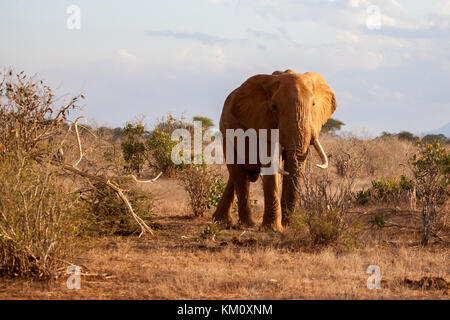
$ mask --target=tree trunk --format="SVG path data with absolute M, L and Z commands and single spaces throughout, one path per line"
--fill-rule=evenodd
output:
M 432 201 L 425 201 L 423 205 L 422 213 L 423 215 L 424 233 L 421 244 L 426 247 L 429 243 L 429 239 L 431 235 L 435 217 L 435 207 Z

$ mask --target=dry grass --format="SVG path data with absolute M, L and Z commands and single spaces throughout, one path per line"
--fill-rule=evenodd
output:
M 69 290 L 66 286 L 67 276 L 62 269 L 55 279 L 45 282 L 0 278 L 0 299 L 244 299 L 448 299 L 448 289 L 437 289 L 427 290 L 406 285 L 404 279 L 419 280 L 425 277 L 441 277 L 450 282 L 449 224 L 442 233 L 444 242 L 435 239 L 429 248 L 420 247 L 421 231 L 421 211 L 411 211 L 408 207 L 383 205 L 352 208 L 350 214 L 363 225 L 361 247 L 347 252 L 331 247 L 320 249 L 310 246 L 292 245 L 291 230 L 287 229 L 282 233 L 264 233 L 256 228 L 221 230 L 220 235 L 215 241 L 202 239 L 200 235 L 210 221 L 212 210 L 206 212 L 205 217 L 194 218 L 189 206 L 188 196 L 176 178 L 161 178 L 156 184 L 142 186 L 142 190 L 150 192 L 157 197 L 154 212 L 156 216 L 150 223 L 155 231 L 155 237 L 147 236 L 140 239 L 134 236 L 94 238 L 82 243 L 84 253 L 71 262 L 82 267 L 81 290 Z M 332 154 L 330 173 L 334 179 L 341 179 L 336 171 L 335 155 L 345 149 L 357 160 L 361 159 L 364 168 L 359 172 L 354 185 L 355 190 L 369 186 L 372 178 L 382 176 L 398 176 L 404 173 L 401 164 L 405 162 L 414 146 L 395 140 L 395 149 L 381 141 L 341 141 L 331 137 L 324 137 L 323 143 L 327 151 Z M 368 275 L 365 271 L 369 265 L 378 265 L 381 269 L 382 281 L 380 290 L 369 290 L 366 286 Z M 257 221 L 262 222 L 263 198 L 261 185 L 259 181 L 251 185 L 251 199 L 257 199 L 257 204 L 253 210 Z M 387 226 L 381 230 L 371 226 L 367 221 L 376 214 L 383 214 Z M 359 155 L 363 150 L 367 155 Z
M 378 208 L 371 208 L 364 212 L 354 212 L 365 225 L 365 242 L 362 248 L 347 252 L 342 252 L 329 248 L 321 250 L 310 247 L 296 249 L 289 247 L 289 229 L 281 234 L 263 233 L 256 228 L 243 230 L 222 230 L 219 238 L 215 241 L 200 239 L 200 233 L 210 221 L 208 217 L 194 219 L 188 209 L 187 196 L 175 179 L 163 179 L 150 189 L 164 199 L 158 207 L 158 217 L 152 222 L 157 234 L 155 238 L 115 237 L 93 239 L 82 245 L 89 249 L 73 263 L 82 267 L 82 272 L 99 276 L 82 276 L 82 286 L 80 290 L 70 290 L 66 288 L 66 275 L 62 272 L 61 278 L 47 282 L 29 282 L 21 280 L 0 280 L 0 299 L 163 299 L 449 299 L 446 290 L 415 290 L 404 284 L 405 278 L 419 280 L 426 276 L 440 277 L 450 280 L 449 251 L 445 244 L 436 243 L 426 249 L 420 246 L 420 212 L 394 211 L 384 212 L 388 224 L 396 224 L 400 221 L 408 221 L 404 228 L 391 227 L 381 231 L 368 227 L 367 220 Z M 368 265 L 374 265 L 381 267 L 382 279 L 382 290 L 369 290 L 366 286 Z M 259 184 L 254 184 L 252 193 L 259 194 Z M 258 220 L 262 219 L 261 214 L 257 214 Z
M 448 279 L 450 275 L 448 250 L 436 249 L 370 247 L 345 254 L 338 254 L 330 249 L 315 253 L 295 252 L 267 247 L 256 247 L 244 248 L 233 246 L 220 247 L 216 245 L 194 246 L 171 246 L 164 243 L 157 245 L 152 241 L 121 240 L 120 239 L 100 241 L 79 261 L 98 273 L 114 276 L 109 279 L 90 279 L 82 278 L 82 290 L 75 291 L 66 289 L 64 279 L 45 284 L 28 282 L 7 281 L 0 285 L 0 298 L 103 299 L 318 299 L 448 299 L 447 293 L 442 290 L 412 290 L 403 284 L 405 278 L 418 280 L 425 276 L 438 276 Z M 382 273 L 382 290 L 369 290 L 366 286 L 367 277 L 366 268 L 372 264 L 380 266 Z

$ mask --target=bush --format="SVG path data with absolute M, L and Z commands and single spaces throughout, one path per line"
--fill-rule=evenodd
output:
M 354 179 L 350 178 L 345 179 L 339 183 L 335 183 L 330 177 L 328 172 L 324 174 L 316 174 L 309 164 L 303 176 L 304 183 L 300 192 L 301 208 L 292 213 L 290 219 L 290 224 L 296 235 L 300 236 L 306 233 L 313 245 L 326 246 L 330 245 L 342 247 L 349 249 L 358 244 L 359 230 L 359 226 L 353 222 L 348 212 L 351 204 Z
M 373 227 L 377 227 L 380 229 L 384 228 L 386 226 L 386 222 L 383 214 L 377 213 L 368 221 L 371 225 Z
M 15 152 L 0 155 L 0 273 L 11 276 L 47 278 L 51 275 L 64 259 L 71 256 L 76 240 L 75 236 L 79 234 L 83 225 L 80 215 L 81 202 L 79 200 L 79 196 L 75 191 L 67 190 L 62 186 L 59 177 L 62 173 L 61 169 L 50 164 L 44 165 L 26 156 L 19 158 Z
M 85 126 L 80 135 L 77 119 L 71 126 L 66 119 L 70 109 L 76 108 L 77 96 L 60 107 L 54 106 L 52 90 L 40 81 L 9 71 L 0 84 L 0 268 L 3 274 L 16 276 L 46 278 L 54 272 L 57 266 L 72 255 L 77 236 L 85 234 L 85 229 L 107 225 L 112 217 L 123 216 L 125 208 L 141 229 L 141 233 L 151 230 L 139 216 L 135 214 L 131 203 L 145 209 L 142 204 L 149 202 L 130 190 L 131 202 L 127 198 L 121 186 L 120 180 L 136 181 L 135 176 L 111 176 L 111 171 L 122 172 L 123 166 L 117 171 L 117 165 L 123 164 L 121 159 L 117 160 L 115 147 L 105 150 L 104 139 L 98 139 L 92 128 Z M 87 147 L 81 143 L 87 138 L 82 134 L 87 132 L 96 137 Z M 90 150 L 96 150 L 92 157 L 86 157 Z M 105 134 L 105 129 L 100 130 L 96 133 Z M 104 160 L 109 157 L 111 161 L 105 164 Z M 119 209 L 119 197 L 122 205 Z M 93 215 L 99 219 L 90 219 Z M 105 165 L 92 165 L 100 163 Z
M 429 239 L 435 227 L 436 215 L 438 219 L 446 217 L 438 217 L 448 215 L 448 212 L 439 212 L 438 207 L 444 205 L 448 199 L 448 193 L 447 188 L 450 183 L 450 154 L 442 145 L 440 141 L 436 141 L 432 144 L 421 142 L 419 144 L 419 150 L 410 160 L 410 167 L 413 174 L 417 192 L 417 197 L 422 205 L 422 210 L 424 234 L 422 240 L 422 245 L 428 245 Z
M 180 128 L 190 128 L 190 125 L 186 124 L 181 120 L 179 120 L 169 114 L 167 120 L 162 119 L 156 126 L 156 129 L 150 132 L 146 131 L 144 126 L 141 120 L 131 123 L 127 123 L 123 131 L 122 135 L 126 140 L 121 143 L 123 156 L 126 163 L 125 169 L 129 172 L 133 172 L 137 174 L 141 173 L 146 168 L 151 168 L 159 172 L 162 172 L 172 177 L 186 167 L 185 163 L 176 164 L 171 160 L 172 149 L 177 145 L 178 141 L 172 141 L 171 136 L 173 130 Z
M 360 229 L 357 224 L 348 224 L 343 217 L 342 212 L 336 208 L 325 207 L 319 208 L 319 207 L 312 210 L 305 210 L 301 209 L 295 212 L 292 216 L 292 227 L 295 233 L 302 234 L 305 230 L 308 235 L 313 246 L 332 246 L 343 247 L 348 250 L 358 246 L 359 242 L 359 235 Z
M 146 146 L 144 138 L 144 134 L 146 133 L 145 129 L 141 122 L 135 123 L 127 123 L 123 131 L 122 136 L 124 136 L 126 140 L 122 142 L 121 146 L 122 148 L 123 156 L 126 163 L 125 170 L 139 174 L 141 172 L 144 165 L 147 159 L 147 153 Z
M 169 175 L 169 176 L 173 176 L 177 173 L 183 170 L 187 166 L 183 163 L 179 164 L 174 163 L 171 158 L 172 150 L 178 142 L 171 140 L 171 134 L 168 133 L 159 129 L 155 129 L 151 134 L 150 138 L 147 140 L 146 145 L 147 150 L 149 151 L 152 157 L 153 161 L 151 162 L 151 166 Z
M 73 252 L 75 236 L 81 231 L 82 225 L 79 215 L 81 204 L 78 193 L 63 187 L 62 183 L 63 151 L 64 134 L 69 126 L 64 122 L 70 109 L 76 108 L 76 102 L 81 96 L 72 98 L 69 102 L 58 107 L 54 105 L 54 95 L 51 89 L 42 82 L 26 76 L 22 72 L 18 74 L 11 70 L 6 73 L 0 83 L 0 262 L 0 268 L 3 274 L 11 276 L 49 278 L 63 259 L 70 257 Z
M 220 177 L 220 176 L 207 166 L 205 165 L 193 165 L 184 170 L 180 176 L 180 180 L 183 187 L 188 194 L 190 202 L 189 203 L 192 210 L 195 216 L 202 216 L 206 210 L 216 206 L 219 202 L 225 188 L 226 184 Z
M 69 193 L 57 183 L 57 172 L 52 168 L 47 167 L 44 172 L 41 166 L 32 160 L 25 159 L 21 163 L 11 159 L 5 158 L 0 163 L 2 184 L 0 188 L 0 209 L 2 218 L 0 222 L 1 229 L 0 238 L 0 260 L 6 273 L 12 275 L 30 275 L 42 278 L 48 277 L 56 265 L 61 263 L 57 260 L 69 255 L 74 236 L 78 232 L 75 206 L 79 201 L 73 193 Z
M 54 106 L 54 94 L 50 87 L 46 86 L 42 81 L 38 81 L 26 76 L 23 72 L 18 74 L 11 70 L 4 75 L 0 85 L 0 151 L 24 155 L 26 153 L 30 157 L 36 158 L 47 155 L 54 150 L 57 141 L 53 141 L 66 125 L 64 122 L 70 110 L 77 108 L 76 103 L 80 98 L 84 98 L 82 95 L 74 97 L 67 103 L 59 107 Z
M 79 197 L 76 193 L 64 189 L 58 181 L 58 176 L 61 172 L 50 166 L 43 166 L 29 158 L 18 159 L 11 156 L 1 156 L 0 161 L 0 216 L 0 267 L 5 275 L 27 277 L 48 278 L 61 263 L 61 259 L 69 258 L 73 252 L 76 236 L 81 230 L 82 225 L 79 213 L 80 204 Z
M 414 191 L 414 185 L 412 180 L 402 175 L 399 180 L 397 177 L 382 177 L 371 181 L 372 186 L 367 190 L 361 190 L 353 194 L 354 202 L 360 205 L 364 205 L 369 202 L 376 203 L 382 202 L 387 203 L 393 202 L 397 204 L 403 201 L 411 200 L 412 194 Z

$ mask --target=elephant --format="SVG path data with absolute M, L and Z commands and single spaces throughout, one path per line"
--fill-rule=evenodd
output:
M 228 129 L 240 129 L 245 130 L 253 128 L 258 132 L 262 129 L 279 129 L 279 143 L 281 162 L 285 167 L 279 171 L 283 174 L 281 198 L 280 194 L 281 174 L 262 175 L 264 198 L 264 209 L 262 227 L 276 231 L 281 231 L 288 222 L 287 216 L 296 206 L 309 147 L 313 146 L 320 156 L 322 163 L 316 166 L 326 169 L 328 165 L 328 158 L 319 141 L 319 135 L 322 127 L 331 116 L 337 107 L 336 99 L 332 90 L 322 77 L 317 73 L 311 72 L 300 74 L 289 69 L 283 72 L 278 70 L 270 74 L 261 74 L 250 77 L 240 86 L 229 94 L 225 101 L 220 119 L 220 131 L 224 137 Z M 231 225 L 232 221 L 231 213 L 235 197 L 238 197 L 238 209 L 239 223 L 245 226 L 255 226 L 255 221 L 251 213 L 249 195 L 250 182 L 256 182 L 263 166 L 259 160 L 255 163 L 232 163 L 227 165 L 229 176 L 224 192 L 213 215 L 213 220 Z M 226 141 L 224 138 L 223 149 L 225 156 L 227 152 Z M 236 147 L 230 151 L 236 155 Z

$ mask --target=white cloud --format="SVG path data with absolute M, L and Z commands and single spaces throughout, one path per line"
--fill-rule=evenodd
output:
M 214 71 L 218 71 L 222 70 L 225 66 L 225 54 L 223 50 L 220 46 L 216 45 L 207 45 L 203 44 L 193 43 L 192 45 L 185 47 L 176 53 L 172 58 L 172 60 L 176 67 L 185 70 L 189 70 L 193 72 L 203 72 L 206 70 Z

